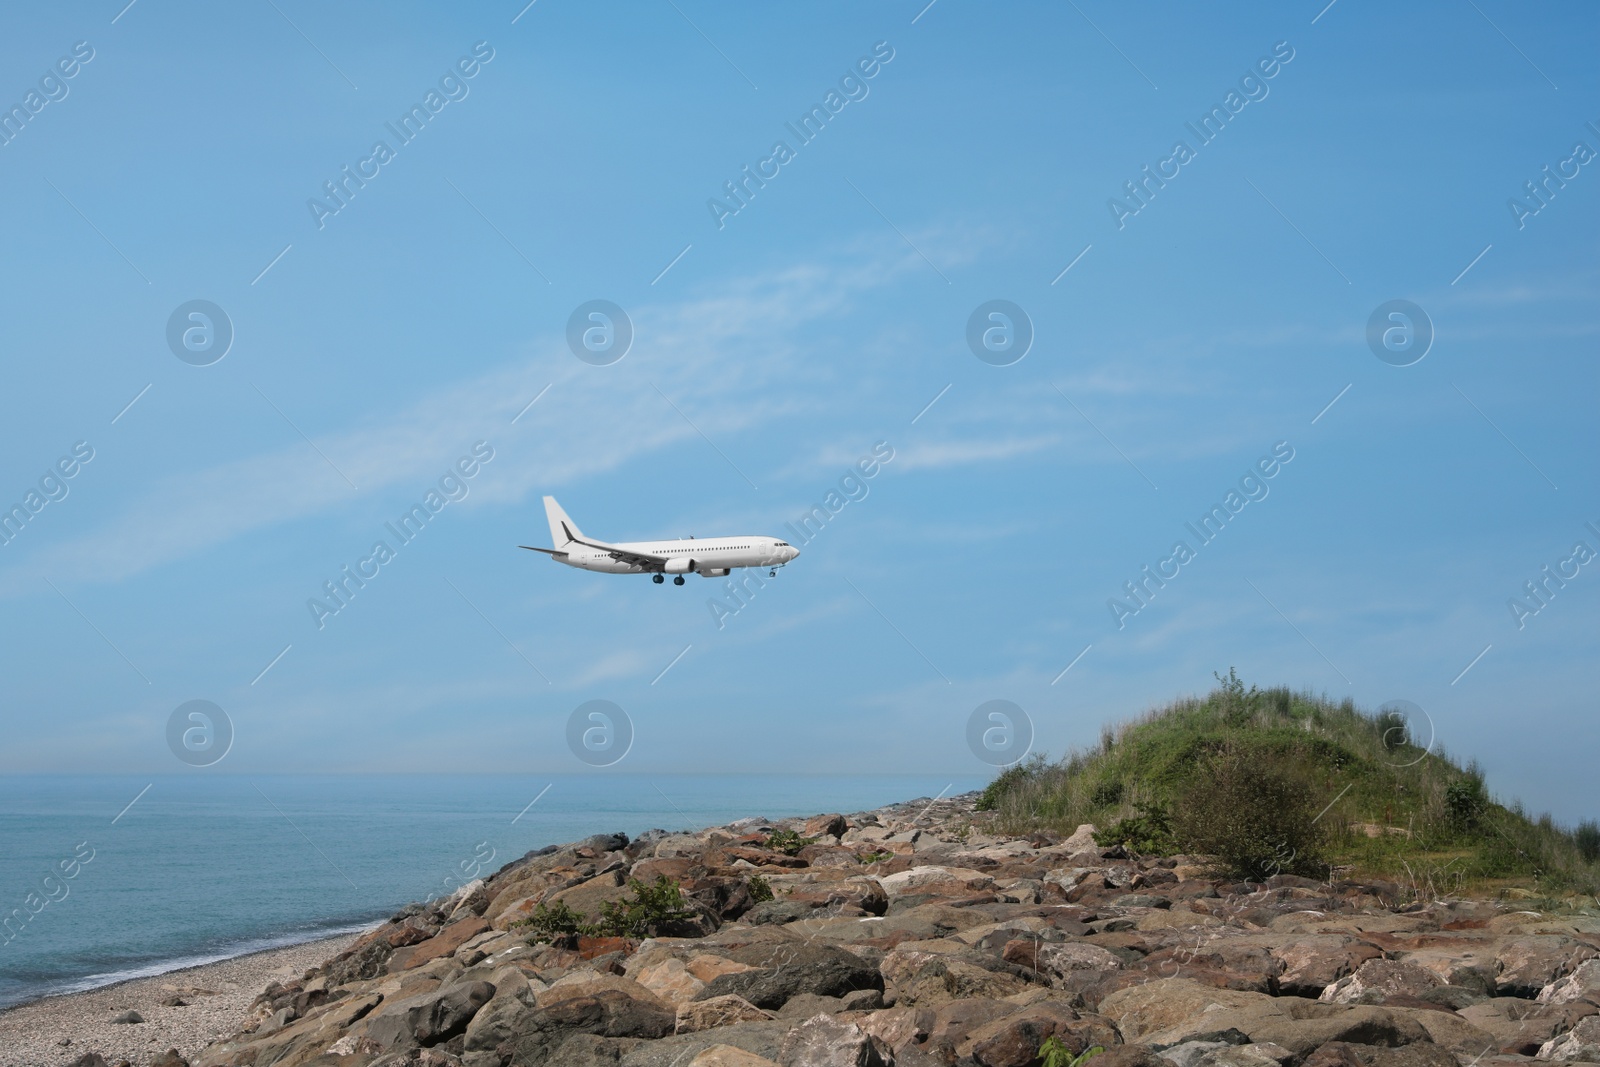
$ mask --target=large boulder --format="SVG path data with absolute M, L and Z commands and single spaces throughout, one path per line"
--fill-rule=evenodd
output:
M 1581 1020 L 1570 1031 L 1552 1038 L 1541 1046 L 1537 1054 L 1537 1059 L 1557 1061 L 1579 1061 L 1591 1063 L 1600 1063 L 1600 1015 L 1591 1015 Z
M 750 969 L 716 976 L 693 999 L 702 1000 L 733 993 L 763 1009 L 776 1010 L 795 994 L 809 993 L 825 996 L 841 996 L 859 989 L 884 989 L 884 980 L 878 969 L 855 954 L 836 946 L 811 942 L 794 941 L 785 943 L 760 943 L 732 950 L 726 954 L 734 962 L 746 965 Z
M 682 1004 L 677 1008 L 675 1032 L 679 1034 L 692 1033 L 738 1023 L 771 1020 L 774 1016 L 770 1013 L 757 1007 L 738 995 L 728 994 Z
M 441 988 L 384 1005 L 369 1021 L 366 1036 L 386 1047 L 413 1045 L 429 1047 L 464 1033 L 476 1013 L 495 996 L 495 987 L 486 981 L 474 981 Z
M 884 1067 L 892 1061 L 884 1056 L 887 1051 L 878 1040 L 855 1023 L 820 1014 L 795 1027 L 786 1034 L 780 1047 L 777 1061 L 780 1067 Z
M 1348 1004 L 1357 1003 L 1380 1003 L 1389 997 L 1400 996 L 1418 998 L 1444 984 L 1433 972 L 1414 963 L 1383 959 L 1371 959 L 1362 964 L 1355 972 L 1326 987 L 1319 998 L 1323 1002 Z

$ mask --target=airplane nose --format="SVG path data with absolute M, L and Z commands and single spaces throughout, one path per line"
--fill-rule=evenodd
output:
M 799 549 L 789 545 L 788 550 L 788 559 L 791 560 L 797 558 L 800 553 Z

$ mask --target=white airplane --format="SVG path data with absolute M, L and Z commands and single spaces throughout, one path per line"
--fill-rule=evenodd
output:
M 545 496 L 543 501 L 554 547 L 549 549 L 523 545 L 518 547 L 546 554 L 568 566 L 607 573 L 651 573 L 653 583 L 663 584 L 665 575 L 673 575 L 674 585 L 684 585 L 684 574 L 697 573 L 707 578 L 727 576 L 732 568 L 767 567 L 774 577 L 777 569 L 797 557 L 800 551 L 782 540 L 761 536 L 726 537 L 611 543 L 586 538 L 553 497 Z

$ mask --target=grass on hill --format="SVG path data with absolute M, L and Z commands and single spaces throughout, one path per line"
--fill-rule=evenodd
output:
M 1352 704 L 1281 688 L 1247 690 L 1232 670 L 1206 698 L 1186 698 L 1104 731 L 1098 747 L 1050 762 L 1040 755 L 1001 773 L 983 793 L 978 808 L 994 812 L 1000 829 L 1016 833 L 1042 828 L 1069 831 L 1085 822 L 1102 828 L 1097 840 L 1147 854 L 1210 854 L 1237 877 L 1262 878 L 1281 872 L 1321 877 L 1370 876 L 1397 881 L 1418 896 L 1524 890 L 1552 899 L 1600 892 L 1600 825 L 1588 820 L 1571 831 L 1491 795 L 1476 761 L 1460 765 L 1398 712 L 1363 713 Z

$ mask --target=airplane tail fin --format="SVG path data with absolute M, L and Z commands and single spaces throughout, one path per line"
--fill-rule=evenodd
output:
M 563 549 L 575 538 L 584 537 L 581 531 L 557 502 L 554 497 L 544 496 L 543 500 L 554 548 Z

